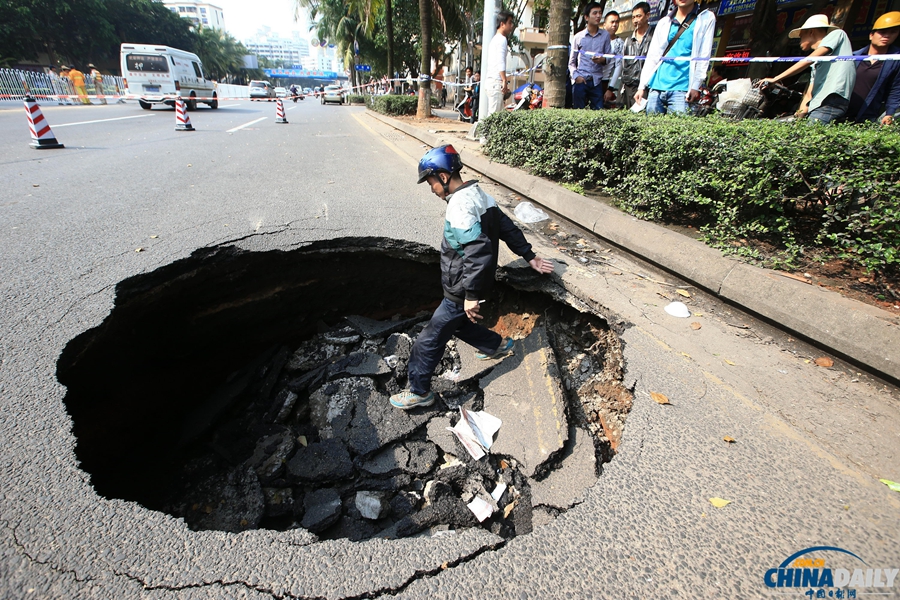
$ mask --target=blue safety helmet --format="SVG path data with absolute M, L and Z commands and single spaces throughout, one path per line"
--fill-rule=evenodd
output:
M 418 166 L 418 183 L 424 182 L 429 176 L 442 171 L 448 173 L 452 176 L 460 172 L 462 168 L 462 162 L 459 154 L 452 145 L 448 144 L 434 148 L 426 153 L 420 160 Z

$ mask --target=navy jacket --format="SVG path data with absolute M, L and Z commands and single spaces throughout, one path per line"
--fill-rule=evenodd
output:
M 536 257 L 521 231 L 499 208 L 494 199 L 487 194 L 474 182 L 467 182 L 447 198 L 448 204 L 445 219 L 444 235 L 441 246 L 442 283 L 445 297 L 461 305 L 466 300 L 485 299 L 494 283 L 500 240 L 504 241 L 511 251 L 529 261 Z
M 892 60 L 887 60 L 882 67 L 881 71 L 873 87 L 867 96 L 858 114 L 849 116 L 851 121 L 860 122 L 877 120 L 883 112 L 893 117 L 900 103 L 900 61 Z M 853 53 L 859 56 L 868 54 L 868 45 Z M 891 46 L 888 51 L 889 54 L 900 54 L 900 46 Z

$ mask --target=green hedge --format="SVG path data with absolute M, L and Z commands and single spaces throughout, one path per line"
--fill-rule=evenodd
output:
M 767 264 L 790 267 L 808 248 L 828 246 L 836 256 L 857 262 L 871 271 L 897 275 L 900 257 L 900 130 L 872 125 L 815 125 L 759 120 L 735 122 L 717 117 L 648 117 L 623 111 L 552 110 L 500 112 L 484 120 L 485 153 L 491 158 L 559 182 L 597 189 L 614 196 L 622 210 L 650 220 L 699 224 L 706 243 L 733 253 L 759 258 L 760 241 L 779 251 Z
M 418 100 L 418 96 L 398 95 L 381 95 L 379 96 L 367 96 L 365 102 L 368 108 L 377 112 L 388 115 L 415 115 L 417 108 Z M 431 101 L 432 107 L 437 107 L 439 104 L 438 100 L 432 96 Z
M 359 94 L 347 94 L 346 99 L 347 103 L 352 104 L 366 104 L 367 95 Z

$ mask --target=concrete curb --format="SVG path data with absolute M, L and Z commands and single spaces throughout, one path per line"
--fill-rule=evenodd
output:
M 844 297 L 837 293 L 784 277 L 777 272 L 745 264 L 699 242 L 652 223 L 642 221 L 516 168 L 494 162 L 469 151 L 461 156 L 465 165 L 523 196 L 531 199 L 602 238 L 645 260 L 657 265 L 746 310 L 771 321 L 798 336 L 829 349 L 838 356 L 861 365 L 895 382 L 900 380 L 900 318 L 878 308 Z M 433 147 L 456 140 L 446 139 L 415 126 L 368 110 L 367 114 Z

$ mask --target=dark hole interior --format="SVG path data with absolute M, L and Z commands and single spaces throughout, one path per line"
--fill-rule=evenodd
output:
M 572 441 L 529 478 L 520 473 L 514 456 L 491 455 L 476 462 L 459 446 L 451 458 L 430 440 L 429 420 L 436 414 L 449 416 L 460 404 L 477 411 L 483 407 L 477 380 L 455 381 L 464 344 L 450 344 L 435 381 L 440 401 L 434 408 L 400 413 L 384 403 L 405 384 L 404 361 L 391 352 L 413 339 L 441 298 L 439 255 L 430 247 L 379 238 L 355 238 L 316 243 L 294 251 L 247 252 L 232 248 L 197 251 L 192 257 L 119 283 L 114 310 L 101 325 L 76 337 L 66 346 L 58 363 L 58 380 L 67 387 L 66 404 L 77 440 L 76 455 L 100 495 L 128 500 L 183 518 L 192 529 L 307 528 L 324 538 L 398 537 L 480 524 L 461 500 L 492 492 L 480 482 L 504 483 L 507 493 L 496 487 L 495 514 L 481 525 L 507 537 L 531 531 L 533 515 L 529 489 L 574 453 Z M 527 291 L 525 285 L 499 283 L 484 324 L 504 334 L 524 336 L 544 326 L 560 366 L 558 376 L 566 398 L 570 424 L 587 430 L 597 467 L 611 456 L 630 406 L 630 394 L 620 386 L 621 366 L 604 354 L 614 338 L 601 318 L 577 311 L 542 292 Z M 350 325 L 361 322 L 383 330 L 369 335 Z M 553 516 L 567 507 L 547 505 L 542 514 Z M 339 516 L 315 517 L 324 506 Z M 403 469 L 389 462 L 402 455 Z M 454 456 L 463 465 L 445 468 Z M 359 376 L 368 360 L 374 370 Z

